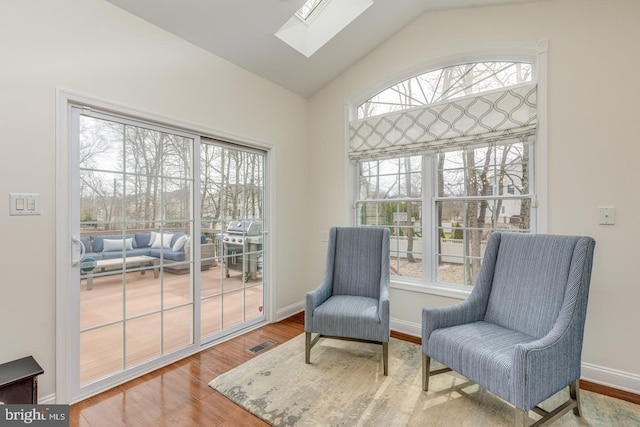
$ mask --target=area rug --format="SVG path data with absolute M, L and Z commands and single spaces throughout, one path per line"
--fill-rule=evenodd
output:
M 266 352 L 213 380 L 209 385 L 250 412 L 274 426 L 499 426 L 514 425 L 514 408 L 491 393 L 453 372 L 431 377 L 429 392 L 421 390 L 421 349 L 418 345 L 392 338 L 389 347 L 389 374 L 386 378 L 382 373 L 381 346 L 377 345 L 329 339 L 321 339 L 311 352 L 311 365 L 304 364 L 304 334 Z M 563 426 L 640 426 L 640 406 L 582 390 L 583 418 L 575 417 L 572 412 L 564 415 L 554 425 Z M 540 405 L 548 411 L 568 397 L 568 391 L 562 391 Z M 532 414 L 531 422 L 538 416 Z

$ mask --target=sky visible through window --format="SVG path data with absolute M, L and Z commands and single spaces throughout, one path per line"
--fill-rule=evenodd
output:
M 308 0 L 296 13 L 297 16 L 306 21 L 313 12 L 321 3 L 325 1 L 326 0 Z
M 532 81 L 532 64 L 516 62 L 483 62 L 457 65 L 435 70 L 407 79 L 384 90 L 361 104 L 357 110 L 357 118 L 361 119 L 417 107 L 434 104 L 452 99 L 508 87 Z

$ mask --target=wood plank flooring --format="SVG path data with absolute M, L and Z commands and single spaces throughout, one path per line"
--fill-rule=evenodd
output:
M 269 339 L 281 344 L 302 333 L 304 329 L 303 315 L 299 314 L 280 322 L 267 325 L 206 350 L 71 406 L 70 411 L 70 426 L 108 427 L 122 426 L 268 426 L 264 422 L 235 404 L 208 386 L 209 382 L 217 376 L 256 356 L 247 350 Z
M 270 324 L 184 359 L 98 395 L 71 406 L 70 411 L 70 426 L 110 427 L 117 426 L 169 426 L 173 427 L 230 426 L 268 426 L 264 422 L 235 404 L 208 386 L 212 379 L 254 357 L 247 349 L 270 339 L 281 344 L 304 332 L 304 321 L 303 312 L 277 323 Z M 640 396 L 591 383 L 582 380 L 581 388 L 640 404 Z M 392 331 L 392 337 L 420 344 L 420 338 Z

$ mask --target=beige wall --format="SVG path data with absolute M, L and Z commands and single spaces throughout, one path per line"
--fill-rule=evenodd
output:
M 55 90 L 60 88 L 209 129 L 273 145 L 275 154 L 274 269 L 275 309 L 281 312 L 301 307 L 305 291 L 315 286 L 321 277 L 326 247 L 321 234 L 333 225 L 348 224 L 350 216 L 349 173 L 345 142 L 345 103 L 379 88 L 405 72 L 456 52 L 549 41 L 549 121 L 548 190 L 549 233 L 591 234 L 597 241 L 583 361 L 608 370 L 618 370 L 640 379 L 639 342 L 629 335 L 640 320 L 636 306 L 640 293 L 633 269 L 638 233 L 632 216 L 640 204 L 633 185 L 639 181 L 637 137 L 628 134 L 636 120 L 640 83 L 633 75 L 640 67 L 640 59 L 629 46 L 640 45 L 640 3 L 634 0 L 559 0 L 521 5 L 431 13 L 421 17 L 307 101 L 164 32 L 101 0 L 3 0 L 0 4 L 0 124 L 4 153 L 0 160 L 0 227 L 3 243 L 0 255 L 0 362 L 31 354 L 44 366 L 40 395 L 47 396 L 55 392 L 55 113 Z M 454 300 L 398 289 L 392 290 L 392 315 L 395 322 L 419 326 L 421 306 L 451 304 Z M 41 193 L 42 215 L 35 217 L 9 217 L 8 192 Z M 616 206 L 617 225 L 608 227 L 597 225 L 597 206 Z M 298 250 L 301 229 L 309 250 L 307 257 Z
M 308 275 L 317 282 L 321 277 L 326 247 L 320 236 L 332 225 L 348 224 L 350 212 L 348 184 L 351 179 L 345 153 L 345 104 L 367 94 L 371 95 L 395 78 L 399 80 L 407 72 L 459 52 L 501 50 L 527 45 L 536 46 L 540 40 L 548 39 L 548 207 L 548 233 L 592 235 L 597 241 L 582 361 L 602 371 L 599 377 L 592 371 L 583 369 L 591 378 L 640 391 L 640 341 L 633 337 L 635 328 L 640 322 L 640 289 L 635 268 L 640 231 L 634 217 L 640 210 L 640 198 L 635 188 L 640 180 L 640 146 L 636 135 L 640 81 L 636 76 L 640 63 L 636 50 L 640 43 L 640 2 L 633 0 L 555 0 L 516 5 L 427 13 L 365 57 L 310 99 L 310 146 L 309 169 L 311 182 Z M 451 304 L 454 300 L 396 288 L 392 290 L 392 317 L 397 324 L 419 325 L 421 306 Z M 615 226 L 597 225 L 598 206 L 616 206 Z M 305 284 L 308 290 L 316 284 L 311 281 Z
M 40 378 L 40 397 L 55 393 L 55 238 L 56 170 L 55 105 L 56 88 L 64 89 L 211 130 L 273 145 L 277 169 L 274 173 L 275 228 L 278 233 L 274 256 L 276 311 L 301 299 L 297 288 L 304 274 L 303 256 L 297 251 L 294 238 L 304 226 L 305 204 L 296 202 L 304 199 L 307 191 L 306 166 L 300 159 L 307 159 L 307 101 L 165 32 L 101 0 L 3 0 L 0 5 L 0 124 L 3 152 L 0 158 L 0 233 L 3 242 L 0 251 L 0 363 L 32 354 L 43 367 L 46 373 Z M 42 215 L 34 217 L 9 217 L 9 192 L 41 193 Z

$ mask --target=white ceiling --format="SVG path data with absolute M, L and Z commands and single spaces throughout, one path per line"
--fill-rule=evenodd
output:
M 257 75 L 269 80 L 306 98 L 312 95 L 355 62 L 422 14 L 430 11 L 466 7 L 476 7 L 499 4 L 522 3 L 537 0 L 375 0 L 372 6 L 308 59 L 275 36 L 278 29 L 301 7 L 305 0 L 106 0 L 117 6 Z

